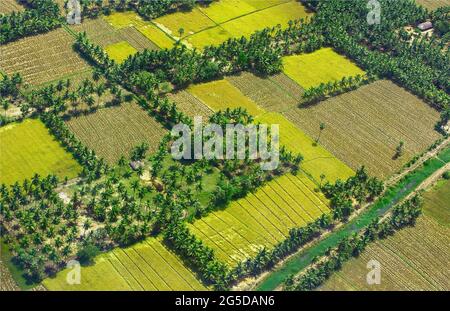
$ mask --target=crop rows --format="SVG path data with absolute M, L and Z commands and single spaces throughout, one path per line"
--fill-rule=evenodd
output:
M 129 103 L 116 107 L 100 109 L 94 113 L 73 118 L 66 122 L 73 133 L 87 146 L 96 152 L 98 156 L 102 157 L 110 163 L 115 163 L 122 155 L 128 156 L 131 149 L 143 142 L 149 143 L 150 147 L 150 151 L 154 151 L 157 147 L 165 131 L 160 124 L 134 103 Z
M 253 256 L 263 247 L 270 248 L 287 237 L 291 228 L 304 226 L 329 211 L 327 200 L 321 194 L 314 191 L 315 185 L 309 178 L 302 174 L 296 176 L 288 174 L 271 181 L 252 194 L 231 203 L 226 209 L 214 212 L 188 226 L 190 230 L 207 245 L 214 249 L 218 258 L 231 266 L 235 265 L 240 261 Z
M 0 7 L 0 14 L 9 14 L 13 12 L 19 12 L 24 10 L 24 7 L 21 5 L 15 0 L 2 0 L 2 3 Z
M 178 257 L 165 247 L 159 239 L 155 238 L 150 238 L 142 242 L 134 245 L 128 248 L 117 248 L 96 258 L 94 265 L 81 268 L 81 284 L 75 285 L 69 285 L 66 281 L 67 273 L 71 270 L 66 270 L 59 273 L 56 278 L 46 279 L 43 283 L 45 287 L 51 290 L 154 290 L 205 290 L 205 287 L 198 281 L 193 272 L 186 268 Z

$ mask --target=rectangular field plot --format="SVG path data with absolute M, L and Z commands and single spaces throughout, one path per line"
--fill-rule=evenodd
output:
M 344 77 L 360 75 L 364 75 L 364 71 L 362 70 L 345 57 L 338 54 L 330 48 L 323 48 L 311 53 L 289 56 L 283 58 L 284 72 L 287 75 L 305 89 L 310 87 L 317 86 L 321 83 L 325 83 L 332 81 L 340 80 Z
M 151 117 L 135 103 L 127 103 L 117 107 L 99 109 L 94 113 L 73 118 L 66 122 L 69 127 L 76 136 L 79 139 L 87 146 L 95 151 L 97 155 L 103 158 L 110 163 L 115 163 L 123 155 L 128 157 L 131 150 L 137 145 L 143 142 L 149 143 L 150 147 L 150 152 L 156 149 L 165 131 L 158 122 Z
M 76 177 L 81 170 L 80 166 L 74 158 L 68 153 L 63 148 L 53 137 L 45 126 L 40 120 L 32 119 L 28 119 L 20 123 L 13 123 L 0 128 L 0 184 L 12 184 L 17 181 L 21 181 L 27 178 L 30 179 L 36 173 L 42 176 L 46 176 L 50 174 L 54 174 L 61 178 L 67 177 L 72 178 Z
M 61 79 L 65 79 L 91 69 L 89 66 L 72 48 L 74 38 L 62 28 L 45 34 L 29 37 L 4 45 L 0 45 L 0 69 L 10 75 L 16 72 L 20 73 L 23 77 L 25 82 L 35 85 L 40 85 L 44 83 Z
M 430 10 L 434 10 L 438 8 L 446 6 L 450 6 L 450 0 L 416 0 L 416 3 L 421 5 L 425 7 Z
M 184 113 L 193 118 L 197 116 L 201 116 L 205 118 L 205 119 L 212 115 L 213 111 L 206 105 L 201 101 L 190 93 L 184 90 L 180 90 L 179 92 L 173 93 L 168 94 L 168 98 L 172 101 L 175 102 L 180 111 Z
M 424 150 L 441 136 L 434 130 L 434 126 L 439 117 L 438 113 L 418 98 L 389 81 L 378 81 L 368 85 L 364 86 L 359 89 L 330 99 L 313 106 L 302 108 L 296 108 L 283 113 L 286 117 L 313 138 L 320 137 L 320 144 L 330 151 L 354 170 L 364 164 L 371 174 L 384 178 L 389 176 L 396 171 L 414 155 Z M 404 153 L 399 159 L 393 159 L 400 141 L 404 141 Z M 323 121 L 325 128 L 320 135 L 320 125 Z
M 424 210 L 424 214 L 431 217 L 443 226 L 450 227 L 450 211 L 449 207 L 450 189 L 450 181 L 446 180 L 442 180 L 432 189 L 427 192 L 423 195 L 425 202 L 423 209 Z
M 301 227 L 313 221 L 325 213 L 329 212 L 328 202 L 322 194 L 313 190 L 317 186 L 302 173 L 296 176 L 288 174 L 271 181 L 257 191 L 229 204 L 225 209 L 213 212 L 207 216 L 189 225 L 189 230 L 215 251 L 216 256 L 222 261 L 232 266 L 245 259 L 252 257 L 263 247 L 270 248 L 287 237 L 290 229 L 296 227 Z
M 282 115 L 277 113 L 267 113 L 255 119 L 261 123 L 272 124 L 278 124 L 280 132 L 280 144 L 286 146 L 286 148 L 292 152 L 302 154 L 304 159 L 299 167 L 306 172 L 318 182 L 321 180 L 321 175 L 325 175 L 325 180 L 332 182 L 336 181 L 338 178 L 342 180 L 354 175 L 354 171 L 319 144 L 315 146 L 312 136 L 309 136 L 302 131 Z
M 10 14 L 13 12 L 20 12 L 26 9 L 15 0 L 3 0 L 1 1 L 0 10 L 0 14 Z
M 120 64 L 121 63 L 126 60 L 129 56 L 134 55 L 137 51 L 136 49 L 127 42 L 126 41 L 122 41 L 117 43 L 109 45 L 105 47 L 105 51 L 111 59 L 115 61 Z
M 415 226 L 402 229 L 386 239 L 371 243 L 360 256 L 345 263 L 342 270 L 333 274 L 320 289 L 325 290 L 419 290 L 449 290 L 450 267 L 450 230 L 448 220 L 449 213 L 448 206 L 448 196 L 450 189 L 448 181 L 424 194 L 424 215 L 420 216 Z M 369 260 L 376 260 L 381 263 L 381 285 L 368 285 L 366 280 L 367 270 L 366 266 Z M 446 226 L 436 222 L 436 214 L 440 220 L 448 219 Z M 441 217 L 443 210 L 446 214 L 445 218 Z M 447 199 L 443 200 L 445 193 Z
M 256 116 L 265 112 L 257 104 L 242 94 L 239 90 L 226 80 L 219 80 L 190 86 L 187 91 L 205 104 L 214 111 L 224 110 L 227 108 L 231 109 L 241 107 L 245 108 L 251 115 Z
M 50 290 L 77 290 L 81 291 L 88 290 L 101 291 L 112 290 L 116 291 L 123 290 L 128 290 L 139 291 L 146 290 L 150 291 L 169 290 L 187 290 L 191 291 L 206 290 L 202 283 L 198 280 L 193 272 L 184 266 L 180 258 L 173 253 L 157 238 L 149 238 L 144 241 L 127 248 L 117 248 L 107 253 L 99 255 L 95 260 L 95 264 L 81 268 L 81 284 L 69 285 L 66 280 L 67 275 L 71 269 L 62 271 L 54 278 L 48 278 L 43 281 L 44 286 Z

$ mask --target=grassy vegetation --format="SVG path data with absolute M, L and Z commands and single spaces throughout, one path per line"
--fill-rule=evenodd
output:
M 236 88 L 226 80 L 219 80 L 190 86 L 187 91 L 192 94 L 208 106 L 214 111 L 224 110 L 227 108 L 231 109 L 241 107 L 245 108 L 251 115 L 256 116 L 264 113 L 264 110 L 251 100 L 245 96 Z
M 90 148 L 95 151 L 97 155 L 103 158 L 110 163 L 116 163 L 119 158 L 123 155 L 128 157 L 131 149 L 143 142 L 149 143 L 150 147 L 150 151 L 154 151 L 157 147 L 165 131 L 159 123 L 151 117 L 135 103 L 127 103 L 117 107 L 100 109 L 94 113 L 89 114 L 70 119 L 67 124 L 80 141 Z
M 333 51 L 331 48 L 323 48 L 308 54 L 293 55 L 283 58 L 284 72 L 285 73 L 302 87 L 306 89 L 314 86 L 318 86 L 321 83 L 326 83 L 330 81 L 337 81 L 349 76 L 363 75 L 365 72 L 358 67 L 349 60 Z
M 43 281 L 44 286 L 50 290 L 153 290 L 207 290 L 197 279 L 194 273 L 184 266 L 181 260 L 173 253 L 157 238 L 149 238 L 144 241 L 127 248 L 117 248 L 107 253 L 102 254 L 97 257 L 93 265 L 81 268 L 81 284 L 75 285 L 69 285 L 66 280 L 69 269 L 64 270 L 57 274 L 56 278 L 48 278 Z
M 31 178 L 36 173 L 45 176 L 49 174 L 54 174 L 61 178 L 67 177 L 72 178 L 77 176 L 81 170 L 80 166 L 74 158 L 63 149 L 59 143 L 51 135 L 46 127 L 40 120 L 32 119 L 28 119 L 20 123 L 13 123 L 0 128 L 0 140 L 5 148 L 1 148 L 0 157 L 0 183 L 11 184 L 17 181 L 21 181 L 27 178 Z
M 450 161 L 450 148 L 447 148 L 436 157 L 429 159 L 419 168 L 409 174 L 398 183 L 388 189 L 381 198 L 380 198 L 359 216 L 346 224 L 342 227 L 314 245 L 298 253 L 285 262 L 282 267 L 278 268 L 266 278 L 258 285 L 257 290 L 273 290 L 278 286 L 290 275 L 298 273 L 308 266 L 315 257 L 323 255 L 328 248 L 336 246 L 344 237 L 347 237 L 366 226 L 375 218 L 383 214 L 413 191 L 419 185 L 427 178 Z
M 421 216 L 414 227 L 407 228 L 384 240 L 377 241 L 369 246 L 359 257 L 351 260 L 343 266 L 342 270 L 336 273 L 322 286 L 321 290 L 409 290 L 448 290 L 448 280 L 450 273 L 448 269 L 450 248 L 450 212 L 448 208 L 448 199 L 443 199 L 449 197 L 450 181 L 443 181 L 425 193 L 423 207 L 425 215 Z M 366 265 L 368 261 L 374 259 L 379 261 L 382 268 L 381 285 L 368 285 L 365 278 L 367 271 Z
M 71 48 L 75 38 L 61 28 L 45 34 L 28 37 L 5 45 L 0 45 L 0 70 L 10 75 L 17 72 L 21 74 L 25 82 L 34 86 L 61 79 L 84 72 L 90 68 L 86 62 Z
M 409 93 L 390 81 L 382 80 L 362 87 L 357 90 L 332 98 L 313 106 L 290 109 L 284 113 L 287 118 L 310 136 L 315 138 L 320 135 L 320 144 L 327 149 L 352 168 L 356 169 L 361 165 L 365 165 L 368 169 L 369 173 L 382 178 L 386 178 L 399 169 L 415 155 L 422 152 L 441 136 L 434 129 L 434 125 L 439 117 L 438 112 L 431 108 L 419 98 Z M 395 158 L 396 149 L 400 141 L 404 141 L 403 156 Z M 320 131 L 320 123 L 325 123 L 325 129 Z
M 129 56 L 134 54 L 138 51 L 126 41 L 122 41 L 117 43 L 109 45 L 105 48 L 105 50 L 109 57 L 120 64 L 121 63 L 126 60 Z
M 329 213 L 328 203 L 323 195 L 314 191 L 316 185 L 305 175 L 300 173 L 297 177 L 291 174 L 283 176 L 269 182 L 255 192 L 230 204 L 225 209 L 214 212 L 190 225 L 189 229 L 207 245 L 214 249 L 217 257 L 232 267 L 239 262 L 252 257 L 263 247 L 270 248 L 287 237 L 291 228 L 304 226 L 318 218 L 324 213 Z
M 320 145 L 316 145 L 314 140 L 309 136 L 303 132 L 279 113 L 267 113 L 257 118 L 256 120 L 268 124 L 278 124 L 280 132 L 280 144 L 286 146 L 287 149 L 295 153 L 299 153 L 303 155 L 304 159 L 300 167 L 303 170 L 313 177 L 318 183 L 321 181 L 321 174 L 325 175 L 325 180 L 333 182 L 337 179 L 346 179 L 354 174 L 353 170 L 351 169 Z

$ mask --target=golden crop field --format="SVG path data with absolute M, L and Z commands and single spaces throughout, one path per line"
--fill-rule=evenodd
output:
M 14 182 L 32 178 L 36 173 L 44 177 L 50 174 L 54 174 L 62 179 L 67 176 L 69 179 L 77 176 L 81 171 L 81 167 L 71 154 L 67 153 L 60 144 L 49 132 L 49 131 L 41 121 L 36 119 L 28 119 L 20 123 L 13 123 L 0 128 L 0 141 L 5 148 L 0 148 L 0 184 L 13 184 Z
M 420 216 L 415 226 L 400 230 L 386 239 L 370 244 L 360 256 L 345 263 L 342 270 L 333 274 L 329 280 L 319 289 L 323 290 L 446 290 L 450 290 L 450 272 L 448 268 L 450 264 L 450 230 L 448 220 L 450 216 L 450 212 L 448 208 L 448 198 L 450 194 L 450 182 L 446 181 L 425 194 L 424 215 Z M 366 281 L 368 270 L 366 266 L 369 260 L 378 260 L 381 265 L 381 285 L 368 285 Z M 439 218 L 448 222 L 446 226 L 439 224 L 434 217 L 435 213 L 439 213 Z M 445 195 L 447 200 L 441 200 Z
M 434 130 L 434 126 L 439 117 L 438 113 L 417 97 L 390 81 L 384 80 L 372 83 L 355 90 L 330 99 L 313 106 L 292 109 L 283 113 L 287 118 L 310 136 L 314 138 L 320 136 L 320 144 L 354 169 L 362 165 L 366 166 L 371 174 L 384 178 L 389 176 L 396 171 L 414 155 L 423 151 L 441 136 Z M 394 160 L 395 150 L 400 141 L 404 141 L 404 155 Z M 320 125 L 323 121 L 325 128 L 320 135 Z
M 206 105 L 189 92 L 185 90 L 181 90 L 174 93 L 170 93 L 167 95 L 169 99 L 177 104 L 178 109 L 193 119 L 195 116 L 201 116 L 207 118 L 213 114 L 213 111 Z
M 287 237 L 290 229 L 296 227 L 302 227 L 318 218 L 325 213 L 329 213 L 328 201 L 320 192 L 314 192 L 316 185 L 305 175 L 300 173 L 296 176 L 290 174 L 274 179 L 247 196 L 231 203 L 225 209 L 213 212 L 189 225 L 189 230 L 215 251 L 217 257 L 232 267 L 239 262 L 252 257 L 263 247 L 270 248 Z
M 20 12 L 26 9 L 15 0 L 2 0 L 0 7 L 0 14 L 9 14 L 13 12 Z
M 309 136 L 282 115 L 278 113 L 269 112 L 260 116 L 255 120 L 268 124 L 278 124 L 280 133 L 280 144 L 283 145 L 292 152 L 302 154 L 304 159 L 299 167 L 306 172 L 318 182 L 322 181 L 320 176 L 324 175 L 326 180 L 333 182 L 339 179 L 343 180 L 355 174 L 354 171 L 319 144 L 318 145 L 314 144 L 313 136 Z
M 69 78 L 90 70 L 89 65 L 71 48 L 75 38 L 61 28 L 43 34 L 29 37 L 4 45 L 0 45 L 0 70 L 10 75 L 17 72 L 21 74 L 25 82 L 35 86 L 52 81 Z
M 226 79 L 193 85 L 188 88 L 188 92 L 190 93 L 209 107 L 214 111 L 224 110 L 227 108 L 231 109 L 241 107 L 245 108 L 251 115 L 256 116 L 266 112 L 254 102 L 245 96 L 229 82 Z
M 430 10 L 434 10 L 440 7 L 449 6 L 450 6 L 450 0 L 415 0 L 416 2 L 417 3 L 425 7 Z
M 150 147 L 150 152 L 155 150 L 165 133 L 164 128 L 155 120 L 151 117 L 135 103 L 126 103 L 116 107 L 98 109 L 95 113 L 72 118 L 66 122 L 68 126 L 71 130 L 81 142 L 96 152 L 98 156 L 103 158 L 110 163 L 115 163 L 123 155 L 128 157 L 131 150 L 137 145 L 143 142 L 149 143 Z
M 109 252 L 99 255 L 92 266 L 81 267 L 81 277 L 80 284 L 70 285 L 66 280 L 68 274 L 70 269 L 63 270 L 54 278 L 48 278 L 43 281 L 44 286 L 50 290 L 109 291 L 107 290 L 126 291 L 132 290 L 135 291 L 185 290 L 196 291 L 206 289 L 191 270 L 188 269 L 178 257 L 163 244 L 159 238 L 149 238 L 144 241 L 127 248 L 116 248 Z
M 330 81 L 335 81 L 340 80 L 344 77 L 360 75 L 364 75 L 364 72 L 352 62 L 343 56 L 340 55 L 330 48 L 323 48 L 311 53 L 288 56 L 283 58 L 283 72 L 305 89 L 310 87 L 317 86 L 321 83 L 326 83 Z
M 121 63 L 126 60 L 129 56 L 134 55 L 137 51 L 136 49 L 127 42 L 126 41 L 122 41 L 117 43 L 109 45 L 105 47 L 105 51 L 111 59 L 115 61 L 120 64 Z

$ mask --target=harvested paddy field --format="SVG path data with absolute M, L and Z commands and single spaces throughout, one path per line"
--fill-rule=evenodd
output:
M 103 158 L 109 163 L 114 164 L 123 155 L 128 157 L 130 152 L 134 147 L 143 142 L 147 142 L 150 145 L 149 152 L 156 150 L 161 139 L 166 132 L 159 123 L 151 117 L 135 103 L 126 103 L 116 107 L 106 108 L 100 109 L 94 113 L 73 118 L 66 122 L 70 129 L 80 141 L 91 149 L 95 151 L 98 156 Z
M 171 251 L 157 238 L 149 238 L 144 241 L 127 248 L 117 248 L 107 253 L 99 255 L 92 266 L 81 267 L 81 284 L 69 285 L 66 280 L 67 275 L 70 270 L 61 271 L 55 278 L 48 278 L 43 281 L 44 286 L 50 290 L 77 290 L 81 291 L 86 290 L 92 291 L 99 290 L 103 291 L 108 290 L 122 291 L 127 290 L 139 291 L 146 290 L 150 291 L 169 290 L 184 290 L 197 291 L 206 289 L 196 277 L 192 271 L 185 267 L 181 259 Z
M 46 176 L 53 173 L 62 179 L 67 176 L 69 179 L 76 177 L 81 170 L 80 166 L 71 154 L 67 153 L 57 140 L 51 135 L 46 127 L 40 120 L 34 119 L 28 119 L 20 123 L 13 123 L 0 128 L 0 140 L 3 146 L 8 146 L 0 149 L 0 184 L 13 184 L 14 182 L 32 178 L 36 173 L 42 176 Z
M 176 103 L 178 108 L 184 113 L 188 115 L 189 117 L 193 118 L 197 116 L 201 116 L 205 118 L 209 117 L 213 114 L 212 110 L 193 95 L 185 90 L 182 90 L 175 93 L 171 93 L 167 95 L 170 100 Z
M 355 169 L 363 165 L 367 167 L 370 173 L 379 177 L 386 178 L 399 169 L 414 155 L 423 151 L 441 136 L 434 130 L 434 126 L 439 117 L 438 113 L 418 98 L 390 81 L 384 80 L 364 86 L 359 89 L 319 103 L 313 106 L 292 109 L 284 113 L 287 118 L 310 136 L 316 138 L 320 137 L 319 144 L 323 146 L 352 168 Z M 400 158 L 395 159 L 396 148 L 400 141 L 404 141 L 403 154 Z M 320 133 L 320 123 L 325 123 L 325 129 Z
M 450 0 L 415 0 L 417 4 L 419 4 L 425 7 L 430 10 L 434 10 L 438 8 L 446 6 L 450 6 Z
M 69 78 L 90 70 L 89 65 L 71 48 L 75 38 L 61 28 L 48 33 L 25 38 L 4 45 L 0 45 L 0 70 L 10 75 L 17 72 L 21 74 L 25 82 L 34 86 L 57 80 Z
M 0 14 L 9 14 L 13 12 L 20 12 L 26 9 L 15 0 L 2 0 L 0 7 Z
M 450 264 L 450 230 L 448 222 L 450 215 L 448 208 L 448 200 L 442 202 L 442 196 L 450 194 L 450 183 L 447 181 L 424 194 L 424 215 L 420 216 L 415 226 L 400 230 L 393 235 L 384 240 L 377 241 L 369 245 L 359 258 L 355 258 L 344 264 L 343 269 L 333 275 L 320 289 L 325 290 L 446 290 L 450 290 L 450 272 L 448 268 Z M 366 276 L 369 271 L 366 266 L 369 260 L 378 260 L 381 265 L 381 285 L 367 285 Z M 440 225 L 434 217 L 435 213 L 439 213 L 438 219 L 447 221 L 447 226 Z
M 215 251 L 217 258 L 233 267 L 239 262 L 256 255 L 258 251 L 264 247 L 269 249 L 286 238 L 291 228 L 302 227 L 318 218 L 325 213 L 329 213 L 328 200 L 319 192 L 315 192 L 316 185 L 304 174 L 300 173 L 296 176 L 289 174 L 275 179 L 243 198 L 229 204 L 225 209 L 213 212 L 189 225 L 189 230 Z
M 352 62 L 343 56 L 340 55 L 330 48 L 323 48 L 311 53 L 288 56 L 283 58 L 283 69 L 284 73 L 299 84 L 304 89 L 316 86 L 322 83 L 326 83 L 330 81 L 336 81 L 340 80 L 344 77 L 363 75 L 364 71 L 362 70 Z

